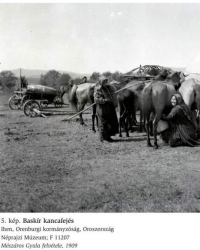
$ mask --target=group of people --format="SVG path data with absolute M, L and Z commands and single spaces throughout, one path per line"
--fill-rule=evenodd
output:
M 161 138 L 166 142 L 172 147 L 181 146 L 199 146 L 200 144 L 198 141 L 196 128 L 190 115 L 190 112 L 188 107 L 184 102 L 180 94 L 174 94 L 171 99 L 171 102 L 173 107 L 170 112 L 167 116 L 163 114 L 161 118 L 162 120 L 167 121 L 169 125 L 167 129 L 161 132 Z M 115 135 L 119 132 L 118 125 L 118 121 L 116 111 L 112 101 L 112 96 L 107 87 L 108 79 L 102 75 L 99 79 L 95 87 L 94 94 L 94 100 L 96 104 L 97 108 L 97 113 L 99 125 L 99 131 L 100 141 L 106 141 L 111 142 L 114 140 L 110 137 Z

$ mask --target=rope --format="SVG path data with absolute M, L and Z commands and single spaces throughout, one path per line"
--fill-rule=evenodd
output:
M 87 110 L 93 106 L 97 104 L 95 103 L 92 104 L 83 110 L 70 117 L 66 119 L 60 121 L 68 121 L 80 114 Z M 142 83 L 135 83 L 135 84 L 125 87 L 119 90 L 114 92 L 115 93 L 110 94 L 113 95 L 119 93 L 121 91 L 140 84 Z

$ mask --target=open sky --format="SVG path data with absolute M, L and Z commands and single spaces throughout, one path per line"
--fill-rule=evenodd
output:
M 76 3 L 72 4 L 68 3 L 60 3 L 62 4 L 51 3 L 47 4 L 43 3 L 0 3 L 0 70 L 9 70 L 18 68 L 48 70 L 52 69 L 59 70 L 71 71 L 79 73 L 91 73 L 95 71 L 102 72 L 109 71 L 113 72 L 117 70 L 124 73 L 140 65 L 153 64 L 169 67 L 186 67 L 193 58 L 200 50 L 200 3 L 193 4 L 173 3 L 168 4 L 156 3 L 128 3 L 126 4 L 114 3 L 109 4 L 105 3 Z

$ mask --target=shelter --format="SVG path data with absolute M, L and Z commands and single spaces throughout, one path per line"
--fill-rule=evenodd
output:
M 186 76 L 185 80 L 192 78 L 196 78 L 194 79 L 200 80 L 200 53 L 197 53 L 193 59 L 189 62 L 185 69 L 184 73 Z
M 150 80 L 154 78 L 156 76 L 162 71 L 165 69 L 166 69 L 168 73 L 172 73 L 174 71 L 170 68 L 169 68 L 157 65 L 143 65 L 145 66 L 140 65 L 140 66 L 134 69 L 123 75 L 124 78 L 128 78 L 132 80 L 134 79 L 141 80 Z

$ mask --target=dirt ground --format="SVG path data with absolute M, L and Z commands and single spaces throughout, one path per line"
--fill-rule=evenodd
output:
M 187 147 L 171 148 L 163 144 L 161 140 L 158 141 L 159 149 L 155 150 L 146 146 L 146 133 L 131 133 L 129 138 L 114 136 L 115 142 L 111 143 L 100 143 L 97 133 L 91 132 L 91 115 L 88 111 L 84 116 L 87 126 L 82 127 L 77 119 L 69 122 L 60 122 L 69 116 L 63 115 L 53 115 L 46 118 L 30 118 L 24 115 L 22 110 L 13 111 L 9 108 L 8 103 L 9 96 L 0 94 L 0 145 L 0 173 L 0 212 L 200 212 L 200 148 L 191 148 Z

